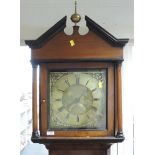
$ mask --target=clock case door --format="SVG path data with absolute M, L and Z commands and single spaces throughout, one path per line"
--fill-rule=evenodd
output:
M 93 137 L 98 137 L 115 136 L 116 121 L 114 120 L 116 119 L 115 112 L 115 91 L 115 65 L 114 63 L 92 62 L 70 62 L 66 63 L 44 63 L 40 64 L 40 111 L 39 115 L 40 117 L 39 121 L 40 127 L 40 135 L 42 136 L 55 137 L 88 137 L 86 136 Z M 83 70 L 86 69 L 91 70 L 96 69 L 106 69 L 107 83 L 106 82 L 107 87 L 106 102 L 106 129 L 102 130 L 80 130 L 76 129 L 72 130 L 61 130 L 57 131 L 57 130 L 53 131 L 49 130 L 48 122 L 49 122 L 48 112 L 49 112 L 49 84 L 49 75 L 51 71 L 56 72 L 68 70 L 72 70 L 74 71 L 79 70 Z

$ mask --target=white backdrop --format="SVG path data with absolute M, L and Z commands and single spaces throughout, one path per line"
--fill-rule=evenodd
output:
M 122 67 L 122 98 L 123 110 L 122 108 L 123 114 L 123 130 L 125 138 L 125 141 L 122 143 L 120 143 L 112 145 L 111 150 L 111 155 L 133 155 L 134 138 L 133 137 L 133 123 L 134 115 L 133 102 L 131 97 L 132 95 L 132 88 L 134 87 L 132 84 L 132 51 L 133 45 L 132 43 L 128 43 L 124 48 L 124 61 Z

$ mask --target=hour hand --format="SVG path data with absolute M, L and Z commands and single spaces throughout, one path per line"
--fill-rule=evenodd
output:
M 78 97 L 78 103 L 83 95 L 84 96 L 87 90 L 86 88 L 82 91 L 81 95 Z
M 78 98 L 75 98 L 72 102 L 67 105 L 66 108 L 68 108 L 72 105 L 76 104 L 79 100 Z

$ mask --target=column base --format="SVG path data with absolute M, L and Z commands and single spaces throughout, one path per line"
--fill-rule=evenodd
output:
M 32 139 L 39 138 L 40 136 L 39 137 L 39 132 L 37 131 L 33 131 L 32 134 Z
M 119 132 L 118 130 L 116 137 L 119 138 L 125 138 L 123 132 L 121 131 Z

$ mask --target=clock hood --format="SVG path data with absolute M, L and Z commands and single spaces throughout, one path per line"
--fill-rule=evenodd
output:
M 37 39 L 35 40 L 26 40 L 25 42 L 32 50 L 32 61 L 39 62 L 37 61 L 45 62 L 58 61 L 71 60 L 75 61 L 76 60 L 88 60 L 86 61 L 93 60 L 102 60 L 107 61 L 111 60 L 118 61 L 122 61 L 123 59 L 123 48 L 128 41 L 128 39 L 118 39 L 95 22 L 87 16 L 85 16 L 86 24 L 89 29 L 89 32 L 85 35 L 81 35 L 78 33 L 76 33 L 78 28 L 77 26 L 74 26 L 74 33 L 71 35 L 67 35 L 64 33 L 64 29 L 66 26 L 66 21 L 67 17 L 65 16 Z
M 25 42 L 29 47 L 34 49 L 42 47 L 42 46 L 60 32 L 66 27 L 66 22 L 67 16 L 64 17 L 48 30 L 35 40 L 26 40 Z M 112 34 L 107 31 L 102 27 L 96 23 L 91 19 L 87 16 L 85 16 L 86 24 L 88 27 L 90 31 L 92 31 L 98 35 L 102 38 L 106 40 L 107 42 L 113 46 L 119 47 L 123 47 L 128 41 L 130 39 L 118 39 L 112 35 Z

